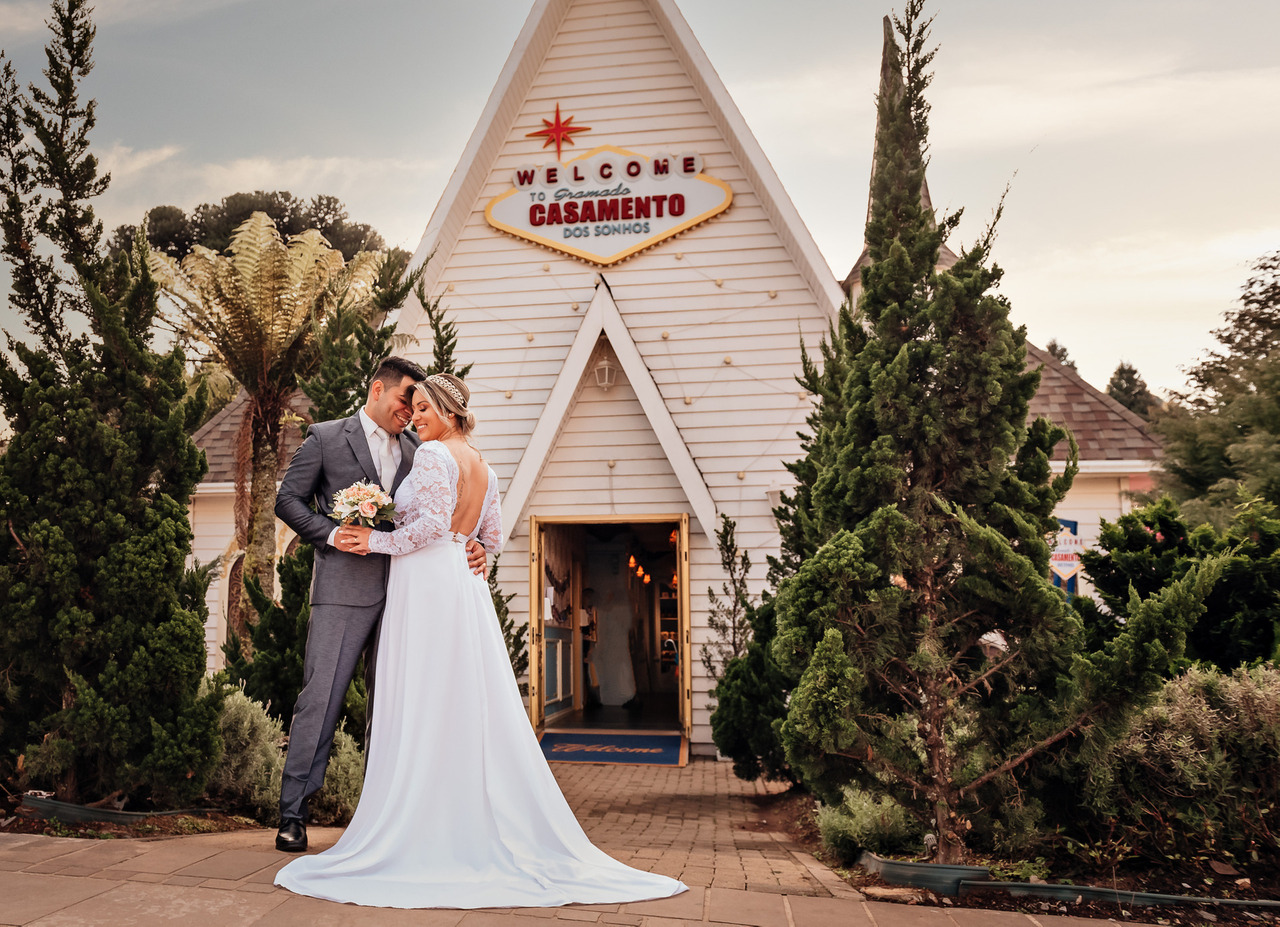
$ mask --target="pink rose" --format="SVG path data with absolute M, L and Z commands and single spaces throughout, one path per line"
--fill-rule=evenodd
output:
M 377 506 L 371 499 L 360 502 L 358 509 L 361 516 L 367 518 L 371 518 L 375 516 L 377 512 Z

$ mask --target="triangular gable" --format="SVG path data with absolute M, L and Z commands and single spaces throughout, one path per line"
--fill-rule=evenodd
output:
M 1043 417 L 1070 430 L 1079 447 L 1081 473 L 1140 472 L 1155 470 L 1162 451 L 1160 444 L 1151 434 L 1145 421 L 1108 394 L 1085 381 L 1076 369 L 1063 363 L 1043 349 L 1027 342 L 1027 368 L 1041 368 L 1041 383 L 1030 404 L 1030 417 Z M 1054 456 L 1057 461 L 1065 460 L 1068 450 L 1064 441 L 1058 445 Z
M 537 0 L 518 38 L 413 257 L 412 267 L 434 255 L 424 277 L 426 293 L 434 293 L 440 276 L 481 193 L 499 153 L 506 142 L 532 84 L 568 10 L 579 0 Z M 652 14 L 693 83 L 762 206 L 773 219 L 776 233 L 816 298 L 833 315 L 844 297 L 833 275 L 768 160 L 673 0 L 641 0 Z M 408 299 L 399 320 L 399 331 L 412 332 L 417 328 L 423 311 L 415 298 Z
M 607 284 L 602 280 L 596 291 L 503 499 L 504 545 L 521 522 L 526 507 L 569 413 L 579 386 L 601 335 L 606 337 L 652 428 L 703 531 L 710 537 L 716 531 L 716 507 L 709 490 L 623 320 Z

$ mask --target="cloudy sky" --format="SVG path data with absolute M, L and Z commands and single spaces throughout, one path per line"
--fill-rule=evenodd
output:
M 1255 258 L 1280 246 L 1280 60 L 1273 45 L 1280 30 L 1280 3 L 1268 0 L 1083 0 L 1061 5 L 1012 0 L 934 0 L 935 74 L 929 183 L 937 207 L 966 210 L 958 239 L 972 242 L 1009 186 L 995 254 L 1007 274 L 1002 287 L 1034 342 L 1064 342 L 1085 377 L 1103 387 L 1119 361 L 1128 360 L 1160 391 L 1182 386 L 1182 370 L 1212 344 L 1210 332 L 1232 306 Z M 286 189 L 303 198 L 326 192 L 342 198 L 354 220 L 371 223 L 393 244 L 414 248 L 532 4 L 526 0 L 98 0 L 96 63 L 86 90 L 100 102 L 94 144 L 114 179 L 97 208 L 108 228 L 138 221 L 149 206 L 168 202 L 187 209 L 244 189 Z M 838 277 L 843 277 L 861 249 L 885 0 L 676 0 Z M 47 2 L 0 0 L 0 42 L 25 81 L 39 80 Z M 8 306 L 0 308 L 0 328 L 20 328 Z

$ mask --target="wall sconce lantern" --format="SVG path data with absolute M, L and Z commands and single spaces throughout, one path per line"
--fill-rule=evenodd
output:
M 644 571 L 642 566 L 637 565 L 635 573 L 636 577 L 643 577 Z
M 643 583 L 648 585 L 651 581 L 651 577 L 649 573 L 645 573 L 643 577 Z
M 593 369 L 597 386 L 603 391 L 607 391 L 615 385 L 617 377 L 618 368 L 611 362 L 607 356 L 602 356 Z
M 630 555 L 628 563 L 628 567 L 633 570 L 636 566 L 636 559 L 634 555 Z

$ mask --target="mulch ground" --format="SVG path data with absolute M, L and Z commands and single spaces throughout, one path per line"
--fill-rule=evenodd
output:
M 987 892 L 950 898 L 919 889 L 902 890 L 858 866 L 849 866 L 824 849 L 816 821 L 814 800 L 805 792 L 793 791 L 754 798 L 762 822 L 750 826 L 788 834 L 794 841 L 832 869 L 852 887 L 879 900 L 943 907 L 960 907 L 1037 914 L 1049 914 L 1170 925 L 1202 925 L 1209 923 L 1238 927 L 1280 923 L 1280 917 L 1275 912 L 1222 905 L 1181 905 L 1135 906 L 1089 901 L 1062 902 L 1036 898 L 1015 898 L 1004 892 Z M 1093 872 L 1077 867 L 1051 881 L 1111 888 L 1122 891 L 1258 900 L 1280 900 L 1280 868 L 1261 866 L 1226 875 L 1216 871 L 1207 863 L 1181 870 L 1157 871 L 1142 869 L 1120 872 Z M 1001 861 L 984 860 L 979 862 L 999 866 Z M 1237 879 L 1248 879 L 1247 884 L 1237 884 Z M 1012 861 L 999 868 L 1012 868 Z
M 127 824 L 101 822 L 87 823 L 74 823 L 42 819 L 18 804 L 17 797 L 0 796 L 0 833 L 12 833 L 96 839 L 149 838 L 232 831 L 263 827 L 251 818 L 217 812 L 203 812 L 196 814 L 149 816 Z

